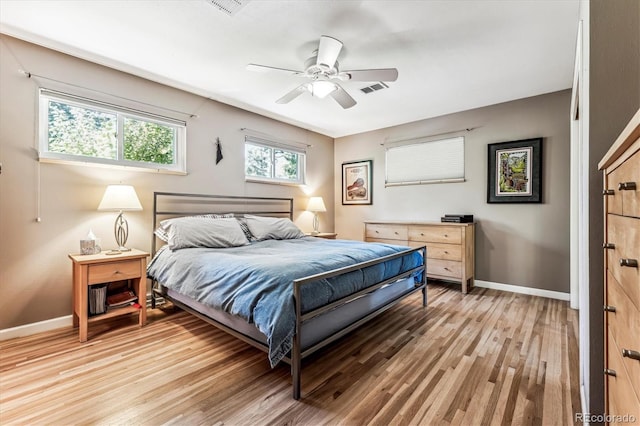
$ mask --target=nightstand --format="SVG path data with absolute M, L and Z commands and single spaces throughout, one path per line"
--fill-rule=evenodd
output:
M 319 238 L 330 239 L 336 239 L 337 235 L 337 233 L 322 233 L 321 231 L 321 233 L 314 235 L 310 233 L 305 234 L 308 236 L 311 236 Z
M 140 327 L 146 323 L 146 262 L 150 254 L 133 248 L 131 251 L 109 256 L 104 252 L 93 255 L 86 255 L 70 254 L 69 257 L 72 261 L 73 273 L 73 327 L 79 326 L 79 342 L 87 342 L 88 325 L 102 320 L 138 312 Z M 129 279 L 129 286 L 138 298 L 138 303 L 108 310 L 104 313 L 89 317 L 89 290 L 92 285 L 112 283 Z

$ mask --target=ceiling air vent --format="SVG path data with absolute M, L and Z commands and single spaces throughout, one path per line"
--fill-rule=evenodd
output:
M 230 16 L 234 15 L 251 0 L 205 0 L 210 4 L 216 7 L 216 8 Z
M 379 82 L 369 86 L 360 89 L 363 93 L 367 94 L 384 89 L 388 88 L 389 86 L 383 82 Z

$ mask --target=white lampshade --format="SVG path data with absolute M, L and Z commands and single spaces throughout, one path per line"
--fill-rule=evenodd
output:
M 313 96 L 320 98 L 325 98 L 329 94 L 339 88 L 332 82 L 325 80 L 316 80 L 311 83 L 311 92 Z
M 326 208 L 324 203 L 322 197 L 311 197 L 309 200 L 308 206 L 307 207 L 307 211 L 316 212 L 326 212 Z
M 98 210 L 105 211 L 139 211 L 143 209 L 133 186 L 129 185 L 108 185 L 102 199 L 98 207 Z

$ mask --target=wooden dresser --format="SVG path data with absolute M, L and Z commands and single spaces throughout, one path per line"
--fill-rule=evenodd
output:
M 432 278 L 460 282 L 462 286 L 462 292 L 466 294 L 473 287 L 475 266 L 474 245 L 474 223 L 411 222 L 382 221 L 365 221 L 365 241 L 372 242 L 379 242 L 416 247 L 427 246 L 427 277 Z
M 640 421 L 640 271 L 638 263 L 640 262 L 640 109 L 598 165 L 599 169 L 604 171 L 604 210 L 605 216 L 604 257 L 605 273 L 604 280 L 605 362 L 606 412 L 611 418 L 612 423 L 618 423 L 616 416 L 634 416 L 636 421 Z

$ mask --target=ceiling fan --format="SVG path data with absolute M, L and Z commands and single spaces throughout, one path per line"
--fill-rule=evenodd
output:
M 343 81 L 381 81 L 386 82 L 398 80 L 398 72 L 396 68 L 373 69 L 340 71 L 337 59 L 343 47 L 343 43 L 335 38 L 323 35 L 320 39 L 318 49 L 313 52 L 313 56 L 305 61 L 305 71 L 300 71 L 261 65 L 251 63 L 247 65 L 247 69 L 252 71 L 263 72 L 271 71 L 282 72 L 297 76 L 308 78 L 312 81 L 301 84 L 276 101 L 276 103 L 283 104 L 289 103 L 303 93 L 308 92 L 317 97 L 322 98 L 330 96 L 346 109 L 355 106 L 356 102 L 342 87 L 338 82 Z

